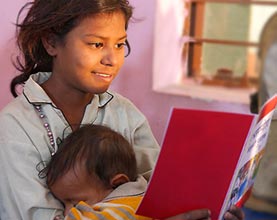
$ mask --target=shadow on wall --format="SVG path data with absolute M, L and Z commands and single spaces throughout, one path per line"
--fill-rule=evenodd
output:
M 0 47 L 0 68 L 1 66 L 0 73 L 1 82 L 0 91 L 1 96 L 0 101 L 0 109 L 1 109 L 9 102 L 13 99 L 13 97 L 9 91 L 10 91 L 10 82 L 12 78 L 16 75 L 16 69 L 13 67 L 12 62 L 12 56 L 15 50 L 15 44 L 13 39 L 9 39 L 11 40 L 7 40 L 6 44 Z

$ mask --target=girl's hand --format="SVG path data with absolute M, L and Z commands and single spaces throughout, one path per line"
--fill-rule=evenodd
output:
M 211 220 L 210 216 L 211 214 L 209 210 L 207 209 L 198 209 L 200 210 L 195 210 L 191 211 L 181 214 L 178 215 L 173 217 L 167 218 L 167 220 L 198 220 Z
M 233 205 L 234 206 L 231 206 L 229 210 L 224 214 L 224 219 L 227 220 L 242 220 L 244 219 L 244 215 L 243 211 L 239 208 Z

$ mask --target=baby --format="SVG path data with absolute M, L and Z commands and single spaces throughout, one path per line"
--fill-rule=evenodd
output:
M 150 219 L 145 217 L 136 215 L 135 212 L 141 200 L 147 185 L 146 179 L 138 175 L 135 154 L 131 145 L 123 136 L 107 127 L 100 125 L 96 125 L 88 124 L 81 127 L 66 137 L 44 171 L 47 176 L 47 183 L 54 196 L 62 202 L 65 208 L 64 214 L 67 220 L 87 218 L 85 219 Z

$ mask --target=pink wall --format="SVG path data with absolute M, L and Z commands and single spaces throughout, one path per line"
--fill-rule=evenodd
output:
M 154 0 L 129 0 L 135 6 L 135 17 L 143 20 L 135 23 L 131 23 L 129 27 L 128 34 L 132 49 L 131 55 L 126 60 L 125 64 L 118 77 L 112 85 L 112 89 L 131 99 L 137 106 L 147 117 L 153 130 L 154 134 L 159 142 L 161 143 L 167 122 L 168 115 L 172 106 L 202 109 L 213 109 L 225 111 L 240 112 L 248 112 L 248 106 L 239 104 L 206 101 L 193 99 L 185 97 L 161 94 L 152 91 L 152 72 L 153 50 L 154 16 L 156 4 Z M 0 44 L 1 79 L 0 84 L 1 97 L 0 100 L 0 109 L 12 98 L 9 92 L 9 84 L 10 80 L 15 73 L 10 61 L 10 57 L 14 50 L 12 38 L 14 34 L 14 25 L 11 23 L 15 21 L 17 12 L 21 5 L 28 1 L 26 0 L 14 0 L 5 2 L 5 7 L 0 7 L 0 12 L 2 18 L 0 22 L 1 27 Z
M 0 9 L 1 18 L 0 23 L 1 30 L 0 41 L 0 75 L 1 79 L 0 84 L 1 84 L 0 89 L 1 98 L 0 99 L 0 109 L 7 103 L 12 99 L 12 97 L 9 91 L 9 83 L 11 79 L 15 74 L 15 70 L 11 64 L 11 57 L 14 51 L 14 39 L 15 28 L 14 24 L 16 19 L 17 12 L 22 4 L 23 5 L 26 1 L 22 0 L 15 0 L 11 1 L 5 1 L 5 2 Z
M 131 0 L 130 2 L 135 6 L 135 17 L 144 19 L 143 21 L 131 24 L 128 32 L 128 36 L 132 49 L 132 54 L 127 58 L 121 73 L 113 84 L 112 88 L 131 99 L 146 115 L 150 123 L 154 133 L 154 134 L 160 143 L 163 137 L 169 113 L 172 106 L 202 109 L 210 109 L 222 111 L 243 112 L 249 112 L 248 106 L 240 104 L 206 101 L 184 97 L 164 94 L 153 92 L 152 87 L 152 72 L 153 50 L 155 3 L 161 0 L 152 1 L 146 0 Z

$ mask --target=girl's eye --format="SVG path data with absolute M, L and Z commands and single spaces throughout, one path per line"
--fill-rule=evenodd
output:
M 96 43 L 92 43 L 88 44 L 96 48 L 102 48 L 103 47 L 103 43 L 98 42 Z
M 120 43 L 116 44 L 116 48 L 118 48 L 119 49 L 125 47 L 123 46 L 127 46 L 126 45 L 125 41 L 124 43 Z

